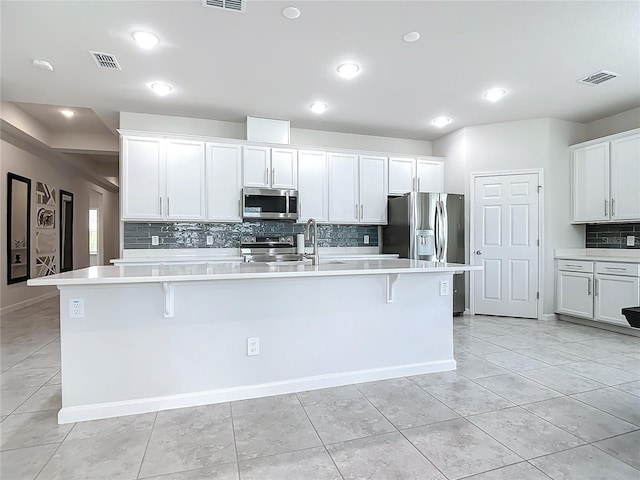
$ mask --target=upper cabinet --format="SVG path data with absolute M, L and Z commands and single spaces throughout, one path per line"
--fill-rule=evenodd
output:
M 444 191 L 444 165 L 442 159 L 437 157 L 423 157 L 419 158 L 405 157 L 391 157 L 389 160 L 389 180 L 388 191 L 389 195 L 402 195 L 413 191 L 420 192 L 440 192 Z
M 122 137 L 122 189 L 123 193 L 122 210 L 122 220 L 205 220 L 205 143 L 201 142 L 138 137 Z
M 313 218 L 318 222 L 326 223 L 329 219 L 328 210 L 329 205 L 328 198 L 328 158 L 326 153 L 322 151 L 299 150 L 298 156 L 299 222 L 306 222 L 309 218 Z
M 263 147 L 259 146 L 243 146 L 243 186 L 248 187 L 293 189 L 297 188 L 297 151 L 294 149 Z
M 572 223 L 598 223 L 640 221 L 640 215 L 640 145 L 640 134 L 636 133 L 629 135 L 617 135 L 607 140 L 591 142 L 583 146 L 572 146 Z
M 242 222 L 241 209 L 242 171 L 242 147 L 238 145 L 207 143 L 206 168 L 207 202 L 207 220 L 212 221 L 235 222 Z

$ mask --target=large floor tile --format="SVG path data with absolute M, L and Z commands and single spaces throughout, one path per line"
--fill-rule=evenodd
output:
M 57 419 L 57 412 L 51 411 L 34 413 L 16 414 L 11 415 L 2 422 L 2 427 L 0 430 L 0 437 L 1 449 L 4 450 L 55 443 L 61 442 L 69 432 L 74 424 L 69 424 L 59 425 Z
M 517 464 L 501 468 L 484 473 L 465 478 L 465 480 L 536 480 L 549 480 L 549 477 L 533 466 L 526 462 L 522 462 Z
M 556 452 L 583 444 L 583 441 L 546 421 L 519 407 L 507 409 L 468 417 L 469 420 L 484 431 L 522 457 L 527 459 Z
M 594 359 L 612 356 L 614 354 L 610 351 L 601 349 L 596 346 L 588 345 L 579 342 L 571 343 L 562 343 L 549 347 L 560 351 L 586 359 Z
M 576 400 L 570 397 L 562 397 L 522 406 L 527 410 L 583 440 L 590 443 L 595 441 L 636 430 L 638 427 Z
M 61 364 L 60 351 L 54 352 L 43 352 L 41 350 L 15 364 L 11 369 L 22 369 L 45 368 L 60 368 Z
M 233 407 L 233 423 L 238 460 L 246 460 L 254 458 L 278 454 L 320 446 L 322 443 L 307 415 L 294 395 L 290 403 L 289 398 L 284 402 L 279 402 L 270 409 L 257 409 L 254 413 L 236 414 L 237 408 Z M 245 411 L 253 411 L 255 404 L 250 404 L 250 408 Z
M 448 421 L 403 431 L 404 435 L 443 473 L 451 480 L 490 470 L 521 461 L 522 459 L 465 419 L 456 419 Z
M 390 433 L 327 446 L 328 450 L 344 479 L 417 480 L 447 480 L 423 455 L 421 455 L 410 442 L 399 433 Z
M 292 479 L 337 480 L 342 480 L 342 477 L 325 449 L 322 447 L 287 453 L 240 462 L 239 468 L 242 480 Z
M 637 480 L 640 472 L 627 464 L 590 445 L 580 447 L 531 460 L 531 463 L 553 478 L 560 480 L 603 480 L 607 479 L 624 480 Z
M 478 379 L 474 381 L 495 393 L 518 405 L 539 401 L 560 396 L 563 394 L 543 386 L 514 373 L 512 374 L 502 375 Z
M 305 410 L 323 442 L 327 444 L 340 442 L 395 431 L 394 426 L 352 385 L 347 386 L 299 393 L 298 396 Z
M 514 404 L 507 400 L 479 385 L 471 381 L 451 383 L 429 387 L 425 390 L 427 391 L 447 406 L 459 414 L 464 416 L 493 411 L 513 406 Z
M 264 411 L 279 412 L 285 412 L 300 408 L 300 403 L 295 394 L 286 394 L 239 401 L 231 402 L 231 412 L 234 417 L 238 417 L 243 415 L 260 413 Z
M 506 352 L 501 352 L 482 355 L 482 358 L 513 372 L 517 372 L 546 367 L 548 364 L 524 355 L 511 351 L 504 351 Z
M 560 368 L 610 386 L 633 381 L 640 379 L 640 372 L 637 374 L 633 374 L 611 367 L 599 363 L 588 361 L 584 361 L 560 366 Z
M 457 382 L 460 381 L 469 380 L 457 371 L 447 371 L 445 372 L 441 372 L 407 377 L 408 380 L 422 388 L 431 386 Z
M 596 389 L 606 386 L 599 382 L 557 367 L 548 367 L 545 368 L 520 372 L 520 375 L 564 394 L 568 395 Z
M 159 412 L 154 426 L 141 469 L 141 476 L 151 476 L 207 467 L 217 464 L 234 462 L 236 458 L 230 409 L 228 403 L 210 406 L 189 408 Z
M 64 441 L 38 477 L 38 480 L 82 480 L 91 479 L 132 480 L 137 478 L 149 436 L 149 432 L 134 432 L 129 434 L 108 436 L 89 439 Z
M 638 337 L 627 335 L 617 334 L 612 337 L 606 337 L 602 336 L 599 338 L 589 341 L 581 342 L 586 345 L 601 349 L 607 350 L 616 353 L 636 353 L 640 352 L 640 338 Z
M 238 466 L 235 462 L 233 463 L 218 465 L 201 469 L 190 470 L 182 472 L 152 477 L 145 477 L 151 480 L 239 480 Z
M 34 480 L 38 474 L 58 446 L 58 444 L 49 444 L 40 446 L 30 447 L 0 452 L 0 478 L 8 480 Z
M 6 344 L 0 345 L 0 366 L 3 370 L 7 370 L 36 352 L 43 347 L 42 342 L 29 342 L 27 343 Z
M 65 440 L 66 441 L 96 438 L 100 438 L 108 436 L 129 434 L 135 432 L 142 432 L 146 431 L 150 434 L 152 428 L 156 417 L 156 413 L 143 414 L 118 417 L 91 421 L 77 422 Z
M 487 341 L 503 347 L 510 350 L 530 348 L 536 345 L 538 345 L 530 339 L 512 335 L 510 336 L 501 336 L 489 338 L 488 337 Z
M 42 368 L 40 369 L 31 369 L 9 370 L 0 374 L 0 387 L 3 389 L 9 389 L 35 387 L 41 387 L 59 371 L 59 368 Z
M 634 395 L 640 397 L 640 381 L 634 381 L 636 382 L 631 382 L 618 385 L 615 386 L 615 388 Z
M 61 391 L 61 385 L 53 385 L 51 386 L 43 386 L 33 395 L 20 406 L 16 409 L 15 413 L 25 413 L 52 410 L 59 410 L 62 408 Z
M 38 387 L 27 387 L 29 388 L 9 389 L 2 388 L 0 391 L 0 415 L 9 415 L 15 410 L 38 390 Z
M 463 334 L 454 336 L 454 349 L 465 351 L 477 355 L 484 354 L 507 351 L 505 348 L 469 335 L 461 335 Z
M 631 357 L 627 355 L 620 354 L 612 356 L 597 359 L 597 363 L 599 363 L 622 370 L 640 377 L 640 359 L 636 359 Z
M 356 386 L 380 412 L 399 429 L 404 429 L 452 419 L 458 417 L 459 415 L 419 387 L 406 379 L 402 378 L 362 384 Z
M 543 362 L 550 365 L 559 365 L 581 361 L 584 359 L 581 357 L 564 352 L 550 346 L 538 346 L 536 347 L 516 350 L 516 352 Z
M 510 371 L 497 365 L 497 364 L 491 362 L 483 359 L 477 356 L 465 357 L 460 357 L 456 354 L 456 359 L 458 362 L 457 371 L 466 378 L 473 379 L 509 373 Z
M 590 405 L 626 421 L 634 424 L 640 426 L 640 401 L 638 397 L 619 390 L 615 388 L 605 388 L 577 394 L 571 396 Z
M 618 459 L 640 470 L 640 430 L 636 430 L 636 431 L 597 442 L 593 444 L 595 446 Z

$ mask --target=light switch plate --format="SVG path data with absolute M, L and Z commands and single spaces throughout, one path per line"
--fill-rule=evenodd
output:
M 630 235 L 626 236 L 626 246 L 635 246 L 635 236 L 633 235 Z
M 151 236 L 152 245 L 155 246 L 159 245 L 159 237 L 157 236 Z

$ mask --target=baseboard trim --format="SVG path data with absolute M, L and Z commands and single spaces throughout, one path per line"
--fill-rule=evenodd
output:
M 10 305 L 0 308 L 0 315 L 6 314 L 26 307 L 57 296 L 59 295 L 59 291 L 57 289 L 55 291 L 32 298 Z
M 640 337 L 640 330 L 629 327 L 618 326 L 613 324 L 597 321 L 564 315 L 559 314 L 557 319 L 561 320 L 582 325 L 606 330 L 637 337 Z
M 554 313 L 550 314 L 542 314 L 539 320 L 544 321 L 553 321 L 557 320 L 557 315 Z
M 58 414 L 58 423 L 63 424 L 145 413 L 233 401 L 333 387 L 365 382 L 454 370 L 456 369 L 456 361 L 452 359 L 391 367 L 323 375 L 252 385 L 248 385 L 182 394 L 163 396 L 62 408 Z

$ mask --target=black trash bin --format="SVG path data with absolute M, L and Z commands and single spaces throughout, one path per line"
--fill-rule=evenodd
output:
M 635 328 L 640 328 L 640 306 L 636 307 L 622 308 L 622 313 L 626 318 L 629 325 Z

